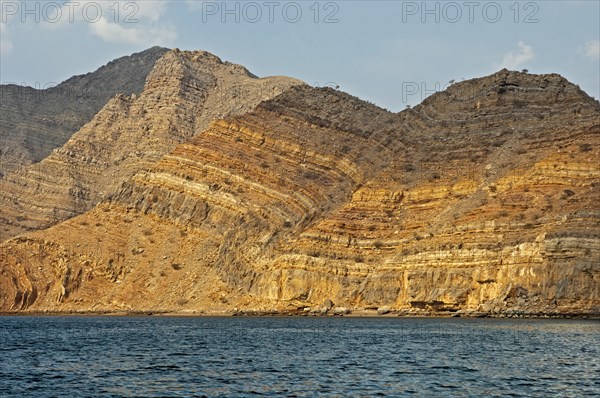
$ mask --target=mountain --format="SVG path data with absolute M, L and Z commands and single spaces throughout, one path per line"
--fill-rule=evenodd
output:
M 274 96 L 232 115 L 211 115 L 198 133 L 170 141 L 169 149 L 132 168 L 116 181 L 95 179 L 88 184 L 108 194 L 96 196 L 77 217 L 8 240 L 0 246 L 0 308 L 6 311 L 292 311 L 304 308 L 319 313 L 326 302 L 355 310 L 384 307 L 413 314 L 451 313 L 486 314 L 497 316 L 600 314 L 600 170 L 599 159 L 600 104 L 557 74 L 535 75 L 504 70 L 492 75 L 455 84 L 413 108 L 394 114 L 339 91 L 292 83 Z M 176 84 L 163 78 L 157 84 L 166 92 Z M 128 124 L 132 113 L 124 115 L 113 128 Z M 142 150 L 151 142 L 138 140 L 133 147 Z M 189 97 L 176 92 L 168 103 Z M 172 64 L 181 52 L 165 54 Z M 180 130 L 190 131 L 182 122 Z
M 73 77 L 55 86 L 44 89 L 40 89 L 12 84 L 0 85 L 0 171 L 0 177 L 32 163 L 38 162 L 48 156 L 53 150 L 65 144 L 69 138 L 95 115 L 111 98 L 120 93 L 126 95 L 139 94 L 143 88 L 147 76 L 156 61 L 169 49 L 154 47 L 145 51 L 117 59 L 91 73 Z
M 61 147 L 56 149 L 44 160 L 7 175 L 0 182 L 0 200 L 3 204 L 0 215 L 4 227 L 0 229 L 0 241 L 28 230 L 45 228 L 56 223 L 87 211 L 138 171 L 154 163 L 176 146 L 205 129 L 212 119 L 246 112 L 261 101 L 273 97 L 292 85 L 302 84 L 299 80 L 283 77 L 257 78 L 241 66 L 223 62 L 218 58 L 205 52 L 183 52 L 175 50 L 164 54 L 154 65 L 140 94 L 116 95 L 86 124 Z

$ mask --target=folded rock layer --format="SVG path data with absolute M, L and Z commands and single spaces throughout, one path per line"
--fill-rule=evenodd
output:
M 4 227 L 0 229 L 0 241 L 28 230 L 44 228 L 89 210 L 138 171 L 154 163 L 176 146 L 205 129 L 213 118 L 245 113 L 261 101 L 271 98 L 290 87 L 302 83 L 294 79 L 283 77 L 257 78 L 241 66 L 222 62 L 217 56 L 204 52 L 183 52 L 173 49 L 159 59 L 150 73 L 140 95 L 118 95 L 111 99 L 95 117 L 70 138 L 68 142 L 39 163 L 33 164 L 0 180 L 0 199 L 3 204 L 0 215 Z
M 55 149 L 60 147 L 99 111 L 111 98 L 120 93 L 126 95 L 141 93 L 147 76 L 153 68 L 157 60 L 169 50 L 165 48 L 154 47 L 145 51 L 117 59 L 91 73 L 73 77 L 59 84 L 51 82 L 37 82 L 26 85 L 20 82 L 0 85 L 0 173 L 0 177 L 19 170 L 28 165 L 40 161 L 49 155 Z
M 0 307 L 4 310 L 103 311 L 258 310 L 316 307 L 329 300 L 345 308 L 387 307 L 415 312 L 448 311 L 475 311 L 496 314 L 598 314 L 600 310 L 600 170 L 599 159 L 600 104 L 558 75 L 533 75 L 503 70 L 493 75 L 456 84 L 432 96 L 417 107 L 394 114 L 339 91 L 291 84 L 273 98 L 232 115 L 211 114 L 211 120 L 193 123 L 199 134 L 190 133 L 187 113 L 168 120 L 176 126 L 167 151 L 147 155 L 117 181 L 95 179 L 87 185 L 108 192 L 89 201 L 81 215 L 42 230 L 8 240 L 0 246 Z M 178 92 L 171 96 L 171 107 L 184 97 Z M 145 134 L 138 129 L 129 136 L 138 139 Z M 165 77 L 164 86 L 161 93 L 173 85 Z M 134 146 L 148 149 L 150 140 Z M 122 123 L 136 114 L 128 111 Z

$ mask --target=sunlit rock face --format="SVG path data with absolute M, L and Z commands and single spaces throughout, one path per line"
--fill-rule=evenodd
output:
M 79 199 L 78 209 L 52 223 L 48 209 L 56 208 L 36 198 L 35 177 L 29 176 L 30 198 L 20 209 L 31 208 L 32 228 L 56 225 L 7 240 L 0 247 L 0 308 L 6 310 L 99 311 L 154 311 L 316 308 L 329 299 L 339 308 L 386 308 L 420 313 L 469 311 L 496 314 L 591 314 L 600 312 L 600 172 L 599 157 L 600 104 L 558 75 L 532 75 L 504 70 L 490 76 L 458 83 L 409 110 L 394 114 L 333 89 L 315 89 L 288 78 L 257 79 L 241 67 L 224 63 L 208 53 L 168 52 L 157 64 L 139 98 L 116 98 L 62 148 L 43 161 L 55 165 L 38 175 L 38 184 L 51 177 L 60 183 L 45 183 L 54 201 L 75 200 L 64 192 L 71 185 L 60 178 L 76 169 L 89 195 Z
M 0 209 L 0 241 L 26 231 L 44 228 L 89 210 L 138 171 L 154 163 L 176 146 L 203 131 L 213 119 L 247 112 L 260 102 L 273 97 L 290 87 L 303 83 L 294 79 L 283 77 L 257 78 L 241 66 L 222 62 L 217 56 L 204 52 L 184 52 L 173 50 L 163 55 L 150 72 L 140 95 L 116 95 L 86 124 L 61 147 L 56 149 L 42 161 L 7 175 L 0 182 L 0 199 L 3 205 Z

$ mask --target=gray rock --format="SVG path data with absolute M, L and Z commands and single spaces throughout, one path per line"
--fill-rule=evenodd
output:
M 334 308 L 333 309 L 333 314 L 336 315 L 346 315 L 350 313 L 350 311 L 348 308 L 344 307 L 336 307 Z
M 332 300 L 328 298 L 322 303 L 321 307 L 326 308 L 326 310 L 329 310 L 334 307 L 335 304 L 334 304 Z
M 388 306 L 382 306 L 377 309 L 377 314 L 380 315 L 388 314 L 391 310 L 392 309 Z

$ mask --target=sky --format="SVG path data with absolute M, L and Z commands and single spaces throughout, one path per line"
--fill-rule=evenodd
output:
M 515 70 L 527 69 L 531 73 L 559 73 L 597 99 L 600 98 L 600 1 L 378 1 L 374 0 L 326 1 L 305 0 L 295 1 L 146 1 L 0 1 L 0 82 L 18 84 L 41 88 L 52 86 L 74 75 L 91 72 L 113 59 L 157 45 L 184 50 L 206 50 L 227 61 L 242 64 L 258 76 L 286 75 L 298 78 L 313 86 L 338 86 L 342 90 L 393 111 L 417 104 L 436 91 L 444 89 L 450 82 L 488 75 L 504 68 Z

